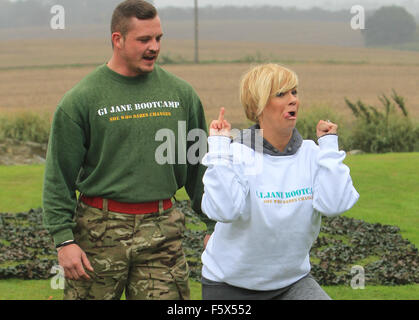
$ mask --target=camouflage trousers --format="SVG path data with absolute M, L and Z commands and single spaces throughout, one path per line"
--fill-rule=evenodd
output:
M 126 299 L 190 299 L 190 294 L 188 282 L 189 270 L 182 247 L 182 239 L 185 228 L 185 218 L 183 213 L 176 208 L 149 214 L 126 214 L 107 211 L 107 206 L 104 202 L 104 210 L 93 208 L 80 201 L 76 212 L 77 225 L 74 231 L 75 241 L 85 252 L 95 272 L 86 271 L 92 280 L 72 280 L 66 279 L 64 294 L 64 300 L 83 299 L 119 299 L 125 289 Z

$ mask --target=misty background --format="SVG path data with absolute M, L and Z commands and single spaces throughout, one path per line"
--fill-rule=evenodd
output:
M 419 22 L 419 0 L 322 0 L 318 1 L 300 0 L 289 1 L 273 0 L 229 0 L 198 0 L 199 8 L 199 40 L 239 41 L 348 46 L 353 47 L 364 47 L 364 40 L 360 30 L 352 30 L 350 23 L 353 16 L 349 9 L 354 5 L 361 5 L 365 8 L 367 18 L 384 5 L 401 5 Z M 114 9 L 122 0 L 0 0 L 0 40 L 10 40 L 40 38 L 109 38 L 110 34 L 109 28 L 111 16 Z M 152 1 L 157 8 L 162 21 L 164 36 L 168 39 L 193 39 L 194 32 L 193 23 L 194 15 L 193 0 L 157 0 Z M 65 10 L 65 30 L 51 30 L 50 22 L 54 14 L 49 11 L 54 4 L 62 5 Z
M 209 0 L 197 0 L 201 6 L 223 6 L 227 5 L 236 6 L 271 6 L 292 7 L 299 9 L 309 9 L 315 7 L 322 8 L 331 11 L 345 10 L 348 9 L 354 5 L 361 5 L 368 10 L 375 10 L 382 6 L 396 5 L 404 7 L 413 14 L 415 15 L 419 14 L 419 5 L 417 0 L 294 0 L 292 1 L 286 0 Z M 193 0 L 178 0 L 174 1 L 168 0 L 155 0 L 154 4 L 158 7 L 176 6 L 177 7 L 193 7 Z

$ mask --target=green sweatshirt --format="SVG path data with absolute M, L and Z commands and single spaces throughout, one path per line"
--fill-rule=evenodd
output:
M 179 188 L 184 186 L 191 200 L 193 209 L 198 212 L 206 223 L 209 233 L 214 229 L 214 223 L 201 212 L 201 200 L 203 192 L 202 178 L 206 168 L 199 163 L 191 164 L 186 157 L 188 150 L 195 151 L 199 140 L 206 147 L 206 137 L 188 137 L 190 130 L 198 128 L 207 132 L 204 111 L 198 96 L 189 84 L 156 65 L 154 71 L 146 75 L 135 77 L 125 77 L 109 69 L 106 65 L 102 65 L 88 75 L 66 94 L 60 102 L 54 115 L 47 154 L 43 193 L 44 225 L 52 235 L 56 244 L 73 238 L 72 228 L 76 227 L 73 218 L 77 203 L 76 190 L 87 196 L 97 196 L 122 202 L 139 203 L 171 198 Z M 167 147 L 173 141 L 173 148 Z

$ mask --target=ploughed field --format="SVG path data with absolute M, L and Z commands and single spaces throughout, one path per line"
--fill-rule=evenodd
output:
M 160 56 L 160 61 L 163 67 L 189 82 L 197 91 L 202 100 L 208 121 L 217 116 L 220 107 L 224 106 L 227 111 L 226 116 L 232 123 L 234 127 L 242 127 L 248 124 L 240 105 L 238 92 L 240 77 L 253 65 L 263 62 L 274 61 L 285 65 L 296 71 L 300 79 L 299 95 L 302 101 L 302 110 L 316 106 L 329 106 L 350 116 L 350 111 L 345 105 L 344 96 L 353 101 L 360 99 L 367 104 L 380 105 L 377 95 L 390 94 L 392 89 L 405 98 L 408 109 L 413 118 L 419 119 L 419 52 L 329 46 L 280 44 L 248 42 L 200 41 L 200 59 L 202 63 L 198 65 L 191 63 L 193 59 L 193 42 L 188 40 L 164 40 Z M 31 111 L 52 113 L 63 94 L 97 66 L 107 61 L 111 54 L 109 41 L 101 39 L 46 39 L 44 40 L 16 40 L 2 41 L 0 48 L 0 113 Z

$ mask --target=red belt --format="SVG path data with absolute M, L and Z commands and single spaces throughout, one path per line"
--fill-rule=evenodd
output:
M 132 214 L 146 214 L 150 213 L 159 212 L 159 201 L 146 202 L 142 203 L 124 203 L 109 199 L 108 200 L 108 210 L 114 212 Z M 84 195 L 81 195 L 80 199 L 86 204 L 94 208 L 103 209 L 103 198 L 99 197 L 88 197 Z M 170 198 L 163 200 L 163 210 L 169 210 L 172 206 L 172 202 Z

